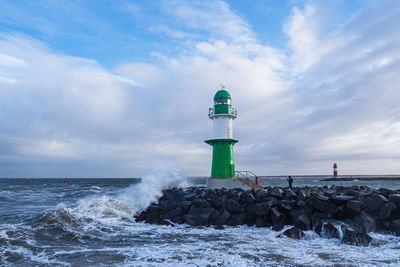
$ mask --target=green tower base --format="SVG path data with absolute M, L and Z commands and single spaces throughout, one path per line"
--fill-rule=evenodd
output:
M 206 140 L 205 142 L 213 147 L 212 167 L 211 172 L 211 178 L 231 178 L 235 177 L 235 167 L 233 159 L 233 145 L 239 140 L 231 139 L 212 139 L 210 140 Z

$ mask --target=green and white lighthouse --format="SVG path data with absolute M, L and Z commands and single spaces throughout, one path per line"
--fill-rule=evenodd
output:
M 235 179 L 235 168 L 233 154 L 233 145 L 239 141 L 233 138 L 233 121 L 237 116 L 237 110 L 231 106 L 231 97 L 228 91 L 227 92 L 222 85 L 222 89 L 217 92 L 214 97 L 214 107 L 210 108 L 208 116 L 213 122 L 213 131 L 212 138 L 204 141 L 213 147 L 212 165 L 211 172 L 211 177 L 208 181 L 207 188 L 220 188 L 224 187 L 228 189 L 231 188 L 243 187 L 242 183 L 241 183 Z

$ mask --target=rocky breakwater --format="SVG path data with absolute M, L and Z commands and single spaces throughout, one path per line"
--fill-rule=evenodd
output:
M 280 231 L 287 225 L 294 226 L 281 234 L 294 238 L 300 238 L 304 235 L 303 231 L 313 230 L 322 237 L 340 239 L 342 243 L 357 245 L 368 245 L 371 240 L 368 232 L 377 232 L 390 233 L 400 236 L 400 191 L 385 189 L 374 189 L 366 186 L 338 187 L 333 186 L 313 187 L 294 188 L 292 192 L 289 188 L 267 187 L 263 190 L 221 189 L 206 189 L 202 187 L 193 187 L 182 189 L 175 188 L 163 191 L 163 195 L 158 201 L 136 216 L 136 221 L 154 224 L 164 224 L 169 225 L 185 223 L 194 226 L 213 226 L 217 228 L 222 228 L 226 225 L 231 226 L 244 225 L 260 227 L 270 227 L 274 230 Z

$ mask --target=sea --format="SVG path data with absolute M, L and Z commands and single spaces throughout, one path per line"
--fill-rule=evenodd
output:
M 68 178 L 66 183 L 63 178 L 34 178 L 0 179 L 0 266 L 400 266 L 400 237 L 387 234 L 371 233 L 372 243 L 367 247 L 363 247 L 341 244 L 339 240 L 322 238 L 309 230 L 303 239 L 295 240 L 285 237 L 278 237 L 287 227 L 278 233 L 269 228 L 260 228 L 244 226 L 226 228 L 221 230 L 210 227 L 192 227 L 188 225 L 161 226 L 135 222 L 134 215 L 159 198 L 163 189 L 170 187 L 204 186 L 207 180 L 201 177 L 184 178 L 178 171 L 157 170 L 142 178 Z M 294 176 L 294 186 L 366 185 L 370 187 L 400 189 L 400 181 L 381 181 L 319 182 L 325 176 Z M 286 177 L 282 176 L 260 178 L 261 185 L 287 186 Z

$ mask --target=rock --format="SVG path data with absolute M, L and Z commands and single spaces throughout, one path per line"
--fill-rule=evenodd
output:
M 366 197 L 363 201 L 364 206 L 367 212 L 376 213 L 382 205 L 388 201 L 384 196 L 377 194 L 373 194 L 372 196 L 368 197 Z
M 297 192 L 297 196 L 298 200 L 304 200 L 308 199 L 308 198 L 310 195 L 310 190 L 308 189 L 301 189 Z
M 215 220 L 214 224 L 217 225 L 221 225 L 226 224 L 226 223 L 231 215 L 228 211 L 224 210 L 223 212 L 219 214 L 218 218 Z
M 323 225 L 322 234 L 323 237 L 330 238 L 338 238 L 340 237 L 338 229 L 332 224 L 328 222 Z
M 184 222 L 184 220 L 182 216 L 176 216 L 178 217 L 174 217 L 170 220 L 174 223 L 181 224 L 185 223 Z
M 161 208 L 165 211 L 168 211 L 174 208 L 175 208 L 175 204 L 174 200 L 168 199 L 164 200 L 159 201 L 159 204 Z
M 233 214 L 228 220 L 227 225 L 232 226 L 243 225 L 245 221 L 245 214 L 241 213 L 239 214 Z
M 347 203 L 346 208 L 349 212 L 350 210 L 350 213 L 360 213 L 362 209 L 363 205 L 363 202 L 356 200 L 351 200 Z
M 254 214 L 258 216 L 268 215 L 266 214 L 268 214 L 270 210 L 270 206 L 268 202 L 263 202 L 261 203 L 255 203 L 247 207 L 246 211 L 249 213 Z
M 311 217 L 312 213 L 310 207 L 303 205 L 289 211 L 288 214 L 290 218 L 292 221 L 296 219 L 297 218 L 302 215 L 306 215 L 307 217 Z
M 194 199 L 198 198 L 198 195 L 194 193 L 190 193 L 192 194 L 188 194 L 183 197 L 183 200 L 186 201 L 192 201 Z
M 280 205 L 280 201 L 274 197 L 265 197 L 263 200 L 263 202 L 269 203 L 267 204 L 271 207 L 279 206 Z
M 378 218 L 381 219 L 386 219 L 390 217 L 392 210 L 393 210 L 397 207 L 396 206 L 395 204 L 391 202 L 386 202 L 388 203 L 383 204 L 381 208 L 380 209 Z
M 215 228 L 214 229 L 219 230 L 223 230 L 226 228 L 221 225 L 217 225 L 213 227 Z
M 208 191 L 206 199 L 209 203 L 213 203 L 218 197 L 218 196 L 215 189 L 212 189 L 208 190 Z
M 400 194 L 393 194 L 389 195 L 389 201 L 395 204 L 396 204 L 397 207 L 400 207 Z
M 202 209 L 195 206 L 196 205 L 191 205 L 190 210 L 189 208 L 188 214 L 199 214 L 201 210 Z
M 136 222 L 140 222 L 145 220 L 147 214 L 146 211 L 142 211 L 139 215 L 135 216 L 135 220 Z
M 273 187 L 269 189 L 268 188 L 267 195 L 278 198 L 278 199 L 282 199 L 283 198 L 282 194 L 283 190 L 280 190 L 282 189 L 275 187 Z
M 331 217 L 330 214 L 318 212 L 314 212 L 311 217 L 312 223 L 312 227 L 315 228 L 318 223 L 322 221 L 330 218 Z
M 154 224 L 158 224 L 160 220 L 160 213 L 156 212 L 154 212 L 146 214 L 145 222 L 147 223 Z
M 184 215 L 184 222 L 190 225 L 195 226 L 203 226 L 208 224 L 209 214 L 203 213 L 205 214 L 200 213 L 198 214 L 188 214 Z
M 330 214 L 335 214 L 338 210 L 338 209 L 335 205 L 324 200 L 326 198 L 319 196 L 321 197 L 318 197 L 314 195 L 312 195 L 307 201 L 313 208 L 319 211 Z
M 279 207 L 285 212 L 287 212 L 293 209 L 293 208 L 297 203 L 297 201 L 295 200 L 283 199 L 285 200 L 281 200 L 280 204 L 279 202 Z
M 310 230 L 311 225 L 311 221 L 309 217 L 307 215 L 303 214 L 298 217 L 294 219 L 293 224 L 296 227 L 301 229 L 302 230 Z
M 400 219 L 399 219 L 392 221 L 391 226 L 390 224 L 390 229 L 396 236 L 400 236 Z
M 322 235 L 322 232 L 323 224 L 320 220 L 315 226 L 314 231 L 316 233 L 320 236 Z
M 244 202 L 248 204 L 251 204 L 256 201 L 256 199 L 251 191 L 246 191 L 246 193 L 244 195 Z
M 218 208 L 218 209 L 223 207 L 228 198 L 226 194 L 224 194 L 219 196 L 218 195 L 218 199 L 217 197 L 216 199 L 213 203 L 213 207 Z
M 195 198 L 192 202 L 193 205 L 199 208 L 208 208 L 210 207 L 210 203 L 206 200 L 205 199 L 197 198 L 196 200 Z
M 288 199 L 295 200 L 297 199 L 297 194 L 295 192 L 289 191 L 285 193 L 284 198 L 284 199 Z
M 340 195 L 338 196 L 332 196 L 330 199 L 330 201 L 337 206 L 339 206 L 346 205 L 348 201 L 352 200 L 353 196 Z
M 161 216 L 164 219 L 172 219 L 174 217 L 180 216 L 182 213 L 182 208 L 178 207 L 174 209 L 169 211 Z
M 285 230 L 282 234 L 290 238 L 297 239 L 301 239 L 304 235 L 303 231 L 300 229 L 296 227 L 292 227 L 292 228 Z
M 370 232 L 376 232 L 377 230 L 376 220 L 370 215 L 364 212 L 361 212 L 361 213 L 357 215 L 350 219 L 350 218 L 344 220 L 344 222 L 348 223 L 353 229 L 359 232 L 369 233 Z
M 192 203 L 190 202 L 192 201 L 182 201 L 180 202 L 179 203 L 178 201 L 177 206 L 181 208 L 183 213 L 187 213 Z
M 284 227 L 286 219 L 286 215 L 284 213 L 280 212 L 278 208 L 277 207 L 273 207 L 271 210 L 271 214 L 270 216 L 272 220 L 273 224 L 273 230 L 278 231 L 282 229 Z
M 260 190 L 256 190 L 255 195 L 255 197 L 257 201 L 261 201 L 262 198 L 267 194 L 265 190 L 259 189 Z
M 236 201 L 232 199 L 229 199 L 225 204 L 225 209 L 232 213 L 238 213 L 243 212 L 243 207 L 241 207 L 239 203 Z
M 342 243 L 351 245 L 364 246 L 368 246 L 370 243 L 372 239 L 369 235 L 365 233 L 361 233 L 353 231 L 354 230 L 345 229 L 343 235 Z

